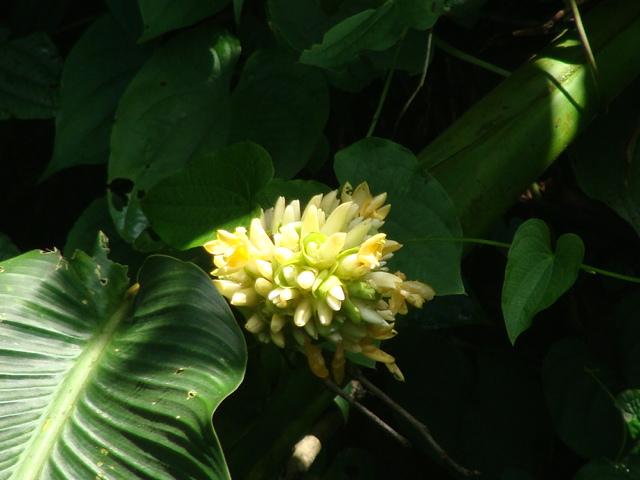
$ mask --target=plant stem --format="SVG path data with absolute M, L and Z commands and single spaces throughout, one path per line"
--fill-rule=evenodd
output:
M 579 9 L 576 0 L 566 0 L 572 12 L 575 22 L 577 31 L 587 59 L 593 79 L 597 89 L 599 90 L 598 74 L 598 70 L 595 58 L 592 50 L 584 27 Z
M 507 249 L 511 247 L 511 243 L 495 241 L 487 239 L 466 237 L 422 237 L 406 240 L 405 243 L 415 243 L 431 241 L 441 241 L 457 243 L 466 243 L 490 246 Z M 582 263 L 580 267 L 584 272 L 592 274 L 598 274 L 616 279 L 633 283 L 640 283 L 640 277 L 626 275 L 592 266 L 592 265 Z
M 402 34 L 394 55 L 391 68 L 389 69 L 377 107 L 372 119 L 370 126 L 366 135 L 367 138 L 372 136 L 374 132 L 381 114 L 389 89 L 396 67 L 399 55 L 406 32 L 406 28 L 402 33 Z
M 492 64 L 488 62 L 466 53 L 460 50 L 438 37 L 435 37 L 435 44 L 445 52 L 461 60 L 482 68 L 504 77 L 508 77 L 512 74 L 507 70 Z
M 421 89 L 423 88 L 430 63 L 431 63 L 432 49 L 433 31 L 429 29 L 428 33 L 427 44 L 427 50 L 425 59 L 420 80 L 417 86 L 403 107 L 397 118 L 393 131 L 393 135 L 394 137 L 400 122 L 404 115 L 411 105 Z
M 411 443 L 403 436 L 395 430 L 374 413 L 351 396 L 346 393 L 332 381 L 328 379 L 323 379 L 324 382 L 328 389 L 337 395 L 345 399 L 350 404 L 366 416 L 370 420 L 404 447 L 407 448 L 411 448 Z
M 364 376 L 357 368 L 354 373 L 358 381 L 364 385 L 367 390 L 385 403 L 414 427 L 425 439 L 429 445 L 436 453 L 442 461 L 458 473 L 466 477 L 480 475 L 480 471 L 470 470 L 456 463 L 439 444 L 435 441 L 426 425 L 417 419 Z

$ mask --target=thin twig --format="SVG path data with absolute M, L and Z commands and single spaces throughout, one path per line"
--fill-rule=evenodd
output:
M 436 36 L 435 39 L 435 43 L 440 49 L 454 57 L 466 62 L 477 66 L 504 77 L 508 77 L 512 74 L 507 70 L 462 51 Z
M 403 117 L 424 85 L 429 66 L 431 62 L 432 44 L 433 34 L 432 30 L 428 30 L 427 46 L 427 50 L 420 80 L 416 88 L 411 95 L 401 110 L 395 123 L 392 136 L 395 137 L 396 132 L 400 122 Z
M 595 58 L 592 50 L 584 27 L 579 9 L 576 0 L 566 0 L 572 12 L 574 18 L 577 31 L 587 59 L 594 82 L 599 92 L 598 70 Z
M 386 100 L 390 85 L 396 68 L 399 55 L 404 39 L 407 30 L 405 29 L 402 34 L 394 55 L 391 68 L 389 70 L 376 110 L 372 118 L 372 121 L 366 135 L 367 138 L 372 136 L 374 132 L 381 114 L 382 109 Z
M 392 399 L 384 392 L 367 379 L 359 370 L 355 370 L 354 374 L 358 381 L 364 385 L 367 390 L 385 403 L 408 422 L 419 432 L 420 432 L 430 446 L 436 453 L 442 461 L 458 473 L 467 477 L 480 475 L 480 472 L 476 470 L 471 470 L 464 467 L 455 462 L 439 444 L 434 439 L 426 425 L 422 423 L 401 406 Z
M 332 392 L 346 400 L 351 405 L 361 412 L 370 420 L 404 447 L 409 448 L 411 447 L 411 443 L 405 437 L 400 434 L 370 410 L 360 403 L 354 398 L 346 393 L 339 387 L 329 379 L 324 379 L 325 384 Z

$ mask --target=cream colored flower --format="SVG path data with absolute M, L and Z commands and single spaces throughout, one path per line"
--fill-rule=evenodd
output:
M 322 349 L 328 343 L 335 345 L 331 369 L 334 378 L 339 384 L 344 376 L 345 353 L 360 354 L 384 364 L 397 379 L 404 379 L 393 357 L 379 348 L 379 343 L 396 335 L 394 315 L 407 313 L 407 303 L 419 308 L 436 294 L 431 287 L 421 282 L 409 281 L 399 272 L 392 274 L 386 270 L 385 264 L 401 246 L 379 231 L 390 209 L 386 194 L 372 195 L 367 184 L 363 182 L 353 190 L 348 183 L 342 190 L 314 196 L 303 208 L 297 199 L 287 204 L 284 197 L 279 197 L 274 206 L 250 221 L 249 228 L 237 227 L 234 231 L 218 230 L 216 239 L 203 245 L 212 256 L 215 268 L 212 272 L 216 289 L 246 316 L 245 328 L 263 342 L 272 342 L 280 348 L 292 346 L 306 354 L 312 373 L 324 378 L 330 375 Z

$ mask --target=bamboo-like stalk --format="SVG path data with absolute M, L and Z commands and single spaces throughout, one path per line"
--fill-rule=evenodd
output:
M 420 165 L 438 179 L 451 197 L 467 236 L 483 235 L 517 198 L 564 150 L 606 104 L 624 89 L 640 72 L 640 1 L 608 0 L 598 5 L 586 16 L 584 25 L 599 68 L 598 89 L 595 85 L 577 33 L 568 32 L 519 69 L 467 112 L 419 154 Z

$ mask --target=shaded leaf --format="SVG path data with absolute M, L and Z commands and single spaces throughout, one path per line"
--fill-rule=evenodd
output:
M 111 155 L 109 161 L 109 182 L 120 181 L 125 187 L 122 192 L 111 190 L 109 199 L 113 218 L 121 236 L 130 242 L 136 240 L 149 225 L 140 207 L 140 200 L 149 189 L 163 178 L 181 169 L 192 159 L 208 152 L 212 152 L 226 144 L 228 136 L 230 108 L 229 83 L 240 48 L 236 39 L 227 34 L 205 26 L 176 36 L 159 48 L 129 84 L 119 104 L 111 139 Z
M 13 414 L 0 416 L 0 430 L 13 447 L 0 452 L 0 475 L 4 478 L 90 478 L 105 476 L 116 479 L 171 478 L 229 479 L 224 458 L 211 423 L 212 410 L 242 381 L 246 355 L 243 336 L 223 298 L 217 293 L 208 276 L 194 265 L 159 256 L 149 258 L 137 277 L 141 288 L 134 298 L 127 288 L 126 268 L 108 261 L 104 250 L 98 248 L 95 260 L 80 251 L 69 261 L 55 252 L 30 252 L 3 263 L 4 271 L 0 276 L 0 313 L 4 321 L 0 325 L 1 405 Z
M 637 108 L 640 103 L 640 82 L 635 82 L 590 127 L 586 132 L 573 143 L 570 153 L 576 178 L 582 190 L 592 198 L 602 201 L 623 218 L 640 234 L 640 143 L 638 142 L 640 129 L 640 115 Z
M 389 0 L 376 9 L 367 9 L 343 20 L 325 33 L 321 42 L 302 52 L 299 60 L 303 63 L 328 68 L 338 67 L 356 59 L 359 54 L 369 50 L 378 51 L 387 49 L 396 43 L 401 36 L 403 27 L 398 21 L 396 8 L 393 1 Z
M 97 20 L 76 43 L 66 59 L 62 75 L 62 85 L 59 111 L 56 117 L 56 133 L 53 157 L 44 175 L 46 177 L 59 170 L 77 165 L 106 163 L 109 155 L 109 141 L 114 115 L 120 97 L 133 76 L 151 53 L 151 48 L 137 46 L 134 38 L 109 15 Z
M 142 17 L 143 23 L 143 31 L 140 41 L 146 41 L 171 30 L 191 25 L 219 11 L 228 4 L 231 0 L 183 0 L 179 2 L 171 0 L 138 0 L 138 3 Z
M 319 70 L 298 63 L 288 55 L 274 50 L 261 50 L 253 54 L 245 65 L 239 82 L 233 93 L 233 123 L 230 141 L 251 140 L 265 147 L 272 157 L 276 174 L 283 178 L 289 178 L 299 172 L 310 159 L 316 145 L 320 139 L 329 114 L 329 98 L 326 83 Z
M 460 272 L 462 248 L 459 242 L 452 241 L 462 233 L 452 205 L 446 193 L 434 178 L 426 177 L 419 173 L 416 159 L 412 152 L 399 145 L 387 140 L 376 138 L 366 138 L 337 153 L 334 168 L 340 183 L 350 182 L 354 186 L 363 181 L 367 181 L 373 193 L 388 192 L 388 201 L 392 206 L 391 212 L 385 221 L 384 230 L 390 238 L 404 244 L 403 248 L 393 255 L 391 268 L 403 271 L 409 278 L 423 281 L 431 284 L 439 295 L 465 293 Z
M 613 458 L 620 450 L 625 441 L 625 426 L 620 412 L 614 404 L 614 400 L 607 390 L 607 371 L 601 366 L 596 364 L 589 358 L 586 346 L 581 340 L 567 339 L 555 344 L 544 360 L 542 375 L 546 399 L 556 431 L 565 444 L 582 457 L 595 458 L 602 456 Z
M 49 36 L 43 33 L 34 34 L 8 42 L 0 43 L 0 119 L 14 118 L 25 119 L 49 118 L 55 115 L 58 102 L 58 88 L 62 63 L 56 48 Z
M 151 190 L 143 201 L 143 207 L 150 220 L 153 227 L 168 244 L 176 248 L 185 249 L 201 245 L 215 237 L 215 230 L 219 228 L 231 228 L 238 225 L 247 224 L 252 217 L 259 215 L 256 195 L 273 176 L 273 169 L 269 155 L 261 146 L 247 142 L 243 142 L 227 147 L 214 154 L 200 157 L 192 162 L 182 171 L 161 181 Z
M 509 251 L 502 293 L 502 309 L 509 338 L 513 344 L 520 334 L 529 328 L 535 315 L 550 306 L 573 285 L 577 277 L 584 254 L 584 246 L 582 240 L 575 234 L 565 234 L 559 237 L 555 253 L 551 250 L 549 229 L 543 221 L 538 219 L 532 219 L 523 223 L 517 230 Z

